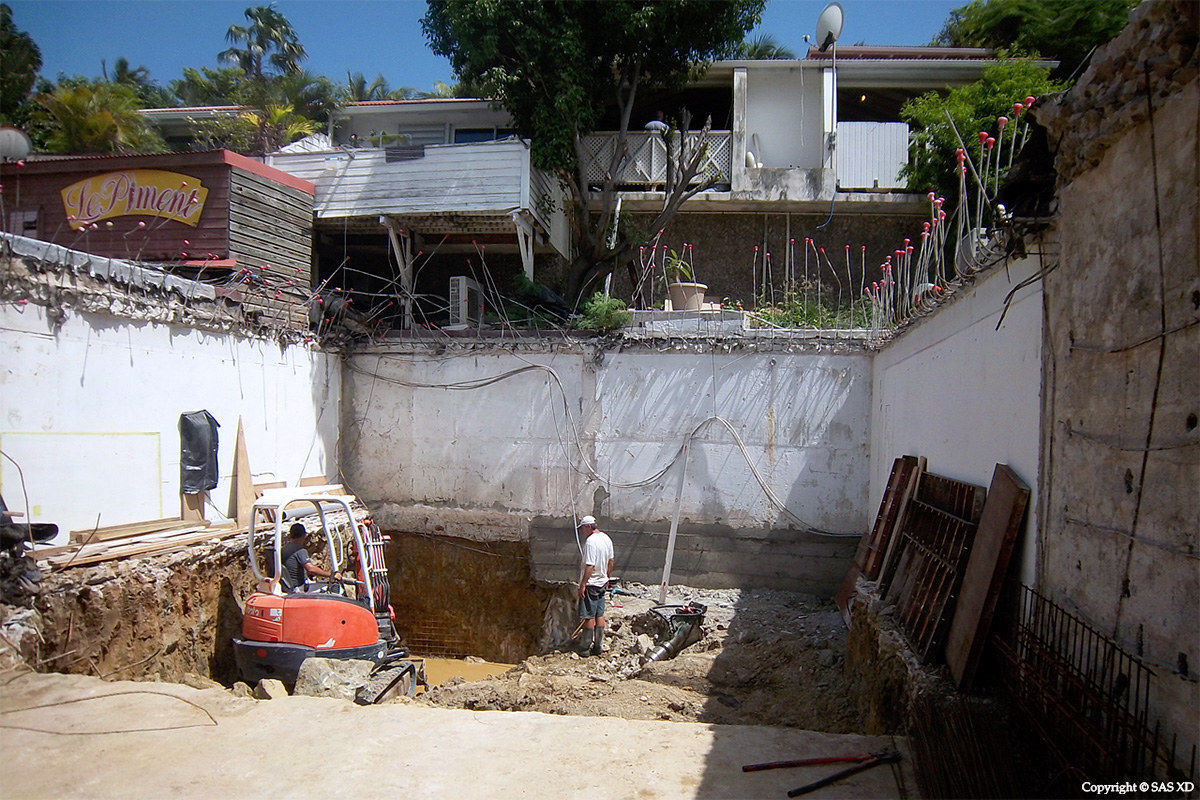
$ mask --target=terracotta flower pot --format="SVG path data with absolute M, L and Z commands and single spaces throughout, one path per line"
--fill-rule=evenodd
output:
M 690 282 L 677 282 L 667 285 L 669 299 L 673 310 L 690 310 L 697 311 L 702 309 L 707 288 L 706 284 Z

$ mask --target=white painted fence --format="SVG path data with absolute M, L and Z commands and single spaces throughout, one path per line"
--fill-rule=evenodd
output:
M 900 169 L 909 161 L 909 129 L 907 123 L 853 122 L 839 122 L 837 128 L 836 169 L 838 186 L 843 189 L 881 189 L 904 188 L 905 183 L 899 176 Z

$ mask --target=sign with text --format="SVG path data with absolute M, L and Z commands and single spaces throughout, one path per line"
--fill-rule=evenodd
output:
M 61 194 L 70 227 L 78 231 L 98 221 L 122 216 L 149 216 L 169 219 L 196 227 L 208 192 L 197 178 L 175 172 L 147 169 L 135 169 L 107 173 L 86 178 L 62 189 Z

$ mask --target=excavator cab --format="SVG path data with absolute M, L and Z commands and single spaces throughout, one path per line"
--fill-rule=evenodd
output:
M 275 678 L 294 685 L 301 665 L 307 658 L 360 659 L 406 673 L 408 681 L 396 681 L 410 696 L 423 676 L 406 660 L 407 652 L 400 646 L 388 600 L 388 579 L 384 556 L 384 538 L 372 519 L 357 520 L 353 510 L 354 496 L 322 493 L 322 487 L 268 490 L 255 502 L 247 536 L 247 554 L 259 587 L 245 602 L 241 635 L 233 639 L 235 659 L 243 679 L 252 684 L 263 678 Z M 286 531 L 297 520 L 305 526 L 315 551 L 322 540 L 329 572 L 355 576 L 309 583 L 288 591 L 280 581 Z M 368 695 L 366 702 L 376 702 L 383 697 Z

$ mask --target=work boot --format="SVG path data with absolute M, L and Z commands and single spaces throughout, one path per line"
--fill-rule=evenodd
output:
M 594 635 L 593 642 L 588 655 L 595 656 L 600 656 L 603 652 L 602 646 L 605 630 L 605 626 L 596 626 L 594 629 Z

